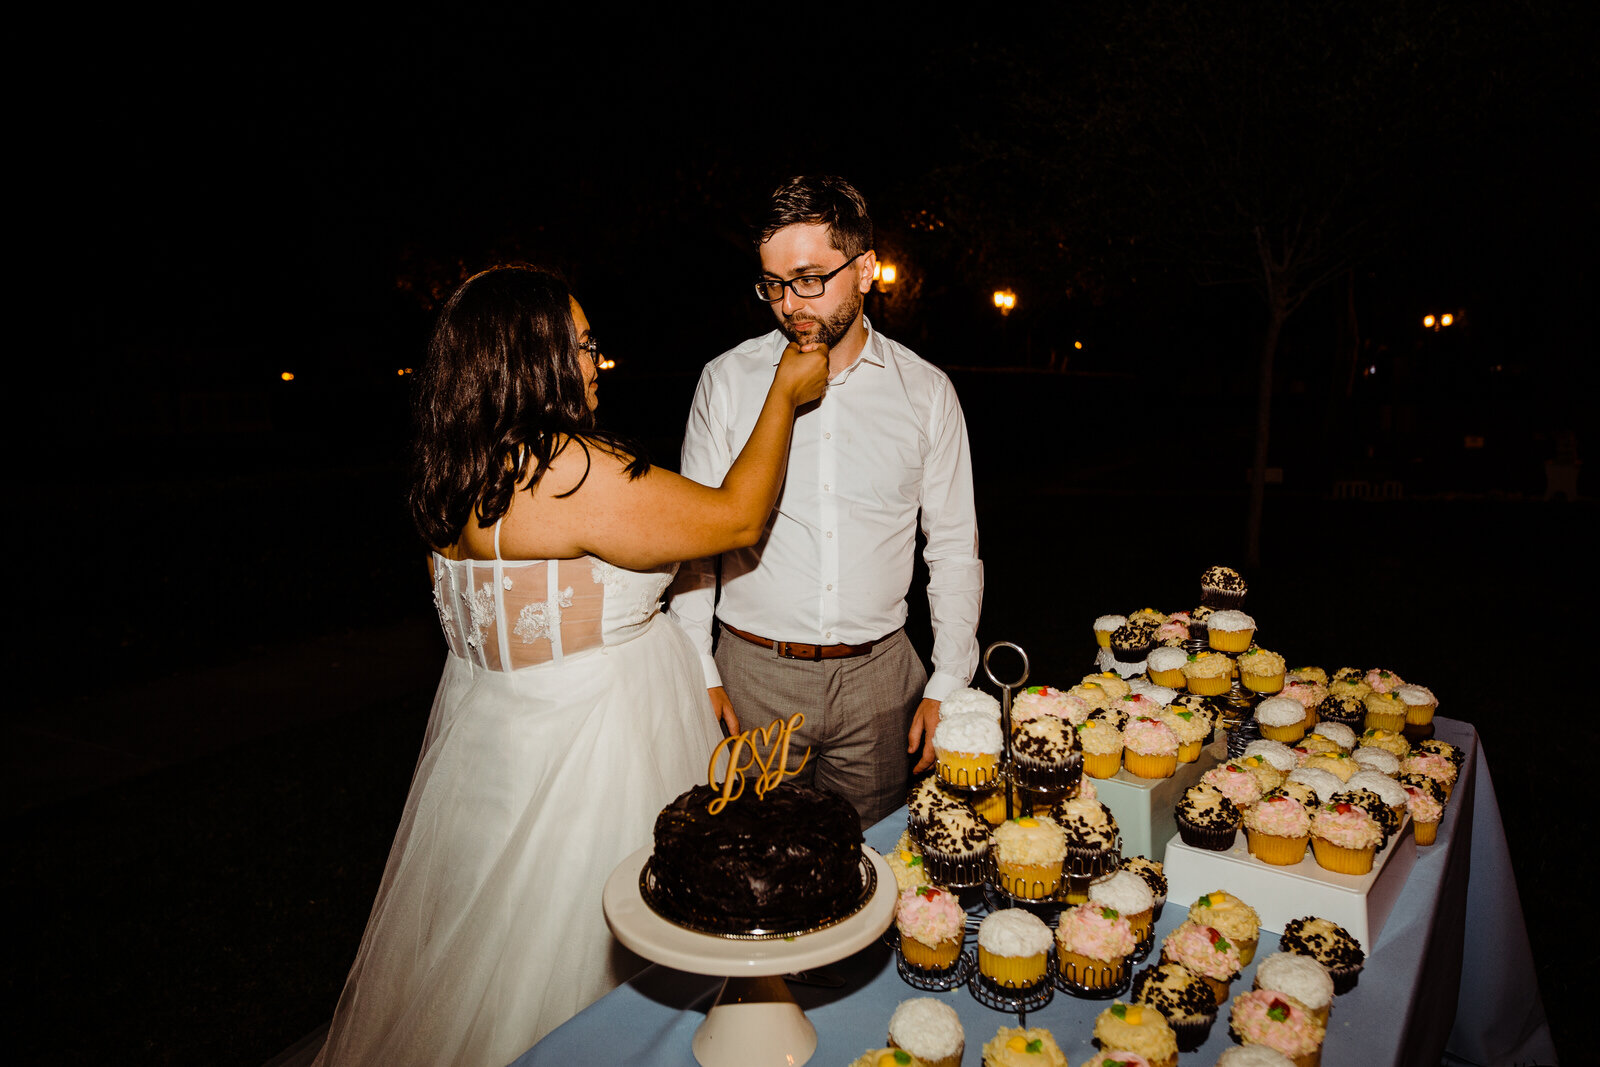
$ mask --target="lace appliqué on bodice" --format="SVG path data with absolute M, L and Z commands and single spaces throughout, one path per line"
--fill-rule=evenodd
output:
M 474 648 L 482 648 L 485 627 L 494 621 L 496 612 L 493 585 L 486 580 L 478 590 L 468 593 L 466 599 L 470 617 L 470 631 L 466 638 L 468 645 Z
M 561 608 L 572 606 L 574 589 L 569 586 L 550 599 L 525 605 L 518 614 L 516 624 L 511 631 L 526 644 L 549 637 L 561 627 Z M 507 590 L 512 587 L 509 577 L 506 581 Z
M 591 576 L 594 581 L 605 586 L 609 597 L 616 598 L 623 607 L 625 616 L 632 618 L 647 618 L 656 610 L 676 570 L 675 566 L 669 570 L 653 573 L 627 571 L 597 558 L 591 558 Z

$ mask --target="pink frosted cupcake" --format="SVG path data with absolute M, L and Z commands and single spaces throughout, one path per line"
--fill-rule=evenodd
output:
M 1243 819 L 1251 854 L 1268 864 L 1282 866 L 1298 864 L 1303 858 L 1310 839 L 1310 816 L 1300 803 L 1281 793 L 1265 797 L 1246 812 Z
M 900 935 L 901 952 L 908 966 L 918 971 L 943 972 L 955 963 L 960 953 L 964 933 L 965 913 L 954 895 L 936 887 L 924 885 L 901 893 L 898 899 L 895 922 Z
M 1457 777 L 1456 765 L 1447 757 L 1434 752 L 1418 751 L 1401 762 L 1401 773 L 1412 774 L 1421 774 L 1438 782 L 1444 787 L 1447 800 Z
M 1212 768 L 1202 776 L 1201 781 L 1214 786 L 1230 801 L 1241 810 L 1257 802 L 1263 793 L 1259 779 L 1251 771 L 1237 763 L 1226 763 Z
M 1212 992 L 1218 1006 L 1226 1002 L 1231 981 L 1236 977 L 1242 966 L 1239 949 L 1215 929 L 1187 920 L 1175 929 L 1163 942 L 1162 957 L 1164 961 L 1178 963 L 1205 979 Z
M 1265 990 L 1254 990 L 1234 997 L 1230 1015 L 1230 1030 L 1245 1045 L 1263 1045 L 1282 1053 L 1299 1067 L 1317 1067 L 1326 1029 L 1302 1002 L 1286 994 Z
M 1283 688 L 1282 695 L 1296 700 L 1309 711 L 1313 711 L 1329 695 L 1326 686 L 1320 682 L 1297 678 L 1287 678 Z
M 1064 719 L 1076 725 L 1085 720 L 1092 709 L 1084 700 L 1067 692 L 1047 686 L 1032 686 L 1015 695 L 1012 705 L 1011 714 L 1013 726 L 1046 715 Z
M 1430 845 L 1435 842 L 1439 822 L 1442 818 L 1443 804 L 1417 786 L 1408 785 L 1402 787 L 1407 795 L 1407 810 L 1412 820 L 1414 837 L 1417 845 L 1422 846 Z
M 1164 709 L 1160 717 L 1178 739 L 1178 759 L 1180 763 L 1192 763 L 1198 760 L 1211 727 L 1210 720 L 1186 707 L 1174 704 Z
M 1326 870 L 1349 875 L 1363 875 L 1371 871 L 1375 853 L 1383 837 L 1381 826 L 1362 808 L 1347 802 L 1322 805 L 1312 816 L 1311 825 L 1313 851 L 1318 864 Z
M 1189 626 L 1185 623 L 1169 617 L 1168 621 L 1158 626 L 1153 636 L 1158 645 L 1165 647 L 1177 647 L 1190 638 Z
M 1405 684 L 1398 674 L 1382 669 L 1372 669 L 1367 672 L 1363 679 L 1372 692 L 1381 693 L 1393 692 Z
M 1099 990 L 1116 988 L 1127 978 L 1127 957 L 1133 953 L 1137 942 L 1129 921 L 1115 909 L 1106 905 L 1088 903 L 1062 911 L 1056 932 L 1059 972 L 1067 983 L 1083 988 Z
M 1173 730 L 1158 718 L 1142 715 L 1131 720 L 1123 732 L 1123 763 L 1129 772 L 1144 779 L 1158 779 L 1170 777 L 1177 770 L 1179 742 Z

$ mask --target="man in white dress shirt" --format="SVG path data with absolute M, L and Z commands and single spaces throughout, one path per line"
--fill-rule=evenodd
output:
M 670 609 L 700 649 L 714 709 L 732 733 L 802 711 L 807 721 L 791 743 L 791 752 L 813 751 L 803 776 L 851 798 L 867 826 L 903 804 L 914 753 L 918 772 L 933 764 L 932 740 L 942 697 L 970 681 L 978 663 L 976 632 L 983 593 L 965 418 L 946 374 L 870 328 L 862 308 L 875 274 L 872 226 L 862 195 L 839 177 L 799 177 L 775 190 L 758 242 L 761 270 L 755 294 L 771 306 L 779 328 L 717 357 L 702 372 L 686 431 L 681 471 L 704 484 L 719 485 L 752 428 L 785 345 L 828 345 L 830 378 L 825 397 L 797 413 L 784 487 L 760 543 L 720 557 L 720 599 L 717 559 L 684 565 Z M 903 630 L 919 515 L 926 540 L 934 672 L 929 678 Z M 713 619 L 721 624 L 713 657 Z

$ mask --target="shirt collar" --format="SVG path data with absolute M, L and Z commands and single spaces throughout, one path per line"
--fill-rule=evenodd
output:
M 830 380 L 830 385 L 839 385 L 851 375 L 861 364 L 866 363 L 881 367 L 885 365 L 881 340 L 872 327 L 870 320 L 863 315 L 863 325 L 867 334 L 862 351 L 851 365 Z M 779 330 L 774 335 L 777 341 L 773 354 L 772 363 L 776 367 L 788 342 Z

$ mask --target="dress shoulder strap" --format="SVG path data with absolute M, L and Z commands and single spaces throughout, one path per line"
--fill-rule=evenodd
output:
M 496 521 L 493 540 L 494 540 L 495 558 L 497 561 L 501 559 L 500 536 L 501 527 L 503 523 L 504 515 Z

